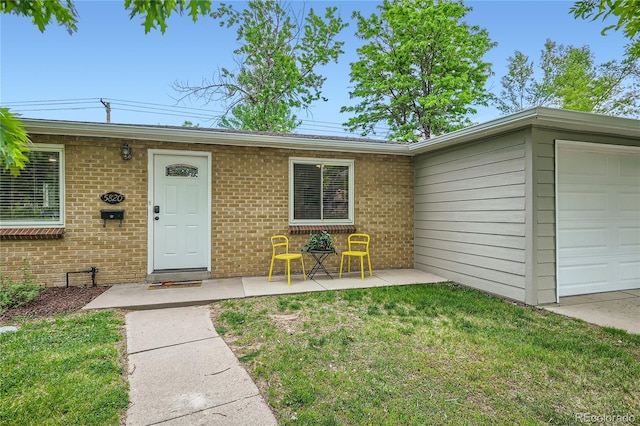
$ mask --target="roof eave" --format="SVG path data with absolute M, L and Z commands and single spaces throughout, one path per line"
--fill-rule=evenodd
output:
M 401 155 L 410 156 L 408 145 L 347 140 L 324 139 L 320 137 L 316 138 L 298 138 L 293 135 L 283 136 L 259 134 L 206 131 L 186 128 L 181 129 L 120 124 L 116 125 L 101 123 L 78 122 L 31 119 L 22 119 L 29 133 L 38 134 L 114 138 L 191 144 L 224 145 L 270 148 L 356 153 Z
M 597 134 L 608 134 L 625 137 L 640 138 L 640 121 L 632 119 L 541 107 L 537 107 L 481 124 L 463 129 L 425 141 L 415 143 L 408 147 L 412 155 L 420 154 L 458 144 L 469 142 L 522 128 L 534 126 L 544 128 L 549 128 Z

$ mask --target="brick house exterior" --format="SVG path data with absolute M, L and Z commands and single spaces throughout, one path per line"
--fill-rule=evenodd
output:
M 560 296 L 640 289 L 640 120 L 544 108 L 535 108 L 410 145 L 360 139 L 294 135 L 276 135 L 204 129 L 25 120 L 32 142 L 50 147 L 64 161 L 63 186 L 63 210 L 51 214 L 47 195 L 52 189 L 41 184 L 35 202 L 23 200 L 20 190 L 13 188 L 8 199 L 0 189 L 0 264 L 4 273 L 19 275 L 23 257 L 29 260 L 35 277 L 49 285 L 64 285 L 66 272 L 99 268 L 97 279 L 100 284 L 143 282 L 158 273 L 156 253 L 177 239 L 156 238 L 153 212 L 159 178 L 157 159 L 195 157 L 206 172 L 207 189 L 194 199 L 206 201 L 207 218 L 187 242 L 205 240 L 207 277 L 267 276 L 271 253 L 269 237 L 274 234 L 289 235 L 292 250 L 300 250 L 308 240 L 309 232 L 330 229 L 339 252 L 346 248 L 346 235 L 354 230 L 372 235 L 371 254 L 374 269 L 413 268 L 438 275 L 454 282 L 532 305 L 557 302 Z M 18 211 L 42 206 L 45 219 L 58 221 L 55 227 L 10 226 L 3 218 Z M 99 197 L 112 191 L 126 196 L 118 208 L 126 210 L 121 228 L 114 220 L 104 226 L 99 210 L 109 207 Z M 327 188 L 327 214 L 319 224 L 303 214 L 313 211 L 314 187 Z M 124 161 L 119 148 L 126 143 L 134 150 L 132 159 Z M 331 185 L 340 175 L 349 181 L 349 188 Z M 348 217 L 338 194 L 349 193 Z M 340 264 L 336 255 L 325 264 L 335 272 Z M 86 284 L 89 277 L 78 275 L 71 285 Z M 46 155 L 39 160 L 46 170 Z
M 338 251 L 345 249 L 347 233 L 355 230 L 368 233 L 372 236 L 371 254 L 374 269 L 411 268 L 413 264 L 413 162 L 410 156 L 384 152 L 401 146 L 369 141 L 275 136 L 221 131 L 145 126 L 130 126 L 30 120 L 27 124 L 33 144 L 63 145 L 64 155 L 64 228 L 28 229 L 4 226 L 0 231 L 0 263 L 4 272 L 18 276 L 23 259 L 27 259 L 36 278 L 50 287 L 65 285 L 66 272 L 98 267 L 97 282 L 101 284 L 144 282 L 152 271 L 149 266 L 148 229 L 151 222 L 149 192 L 149 152 L 156 150 L 209 153 L 211 160 L 211 249 L 210 274 L 212 278 L 267 275 L 271 256 L 270 235 L 288 234 L 292 250 L 300 250 L 308 240 L 309 232 L 322 230 L 325 226 L 289 227 L 289 158 L 303 158 L 352 160 L 354 165 L 355 223 L 351 226 L 334 226 L 332 234 Z M 100 210 L 116 208 L 126 211 L 121 227 L 117 221 L 102 221 Z M 106 192 L 118 192 L 126 197 L 118 206 L 109 206 L 99 197 Z M 83 285 L 91 282 L 88 274 L 71 274 L 71 285 Z M 120 146 L 125 143 L 132 147 L 133 157 L 125 162 L 120 155 Z M 336 272 L 339 266 L 339 256 L 332 256 L 325 264 Z M 183 134 L 198 137 L 197 143 L 179 141 Z M 352 152 L 337 152 L 339 145 L 349 145 Z M 262 143 L 264 138 L 276 139 L 276 143 Z M 302 149 L 296 149 L 297 144 L 304 145 Z M 224 140 L 211 140 L 215 136 Z

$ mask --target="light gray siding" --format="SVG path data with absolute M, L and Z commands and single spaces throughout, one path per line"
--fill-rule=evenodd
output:
M 555 232 L 555 153 L 554 140 L 551 133 L 534 129 L 533 158 L 533 203 L 532 234 L 535 236 L 533 240 L 533 278 L 530 304 L 556 303 L 556 269 Z
M 525 301 L 526 273 L 526 199 L 525 195 L 526 165 L 526 154 L 525 143 L 528 131 L 522 131 L 508 135 L 420 155 L 415 158 L 415 267 L 463 284 L 520 301 Z

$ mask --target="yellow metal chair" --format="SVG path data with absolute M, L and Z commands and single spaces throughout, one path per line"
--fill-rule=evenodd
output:
M 348 250 L 342 252 L 339 278 L 342 276 L 343 264 L 345 256 L 349 257 L 347 262 L 348 268 L 348 272 L 350 272 L 350 257 L 354 256 L 356 257 L 360 257 L 361 275 L 362 280 L 364 280 L 364 257 L 367 257 L 370 276 L 372 276 L 372 270 L 369 250 L 370 236 L 367 234 L 352 234 L 348 236 Z
M 291 285 L 291 260 L 299 258 L 301 260 L 303 279 L 306 280 L 306 275 L 304 267 L 304 263 L 302 253 L 289 253 L 289 241 L 287 237 L 283 235 L 276 235 L 271 237 L 272 249 L 272 256 L 268 280 L 270 283 L 273 271 L 274 261 L 277 259 L 287 261 L 286 269 L 288 285 Z

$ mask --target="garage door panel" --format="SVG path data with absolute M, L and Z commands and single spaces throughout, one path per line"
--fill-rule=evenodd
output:
M 583 250 L 596 250 L 601 251 L 608 247 L 608 228 L 595 228 L 589 229 L 582 227 L 571 229 L 560 230 L 558 234 L 559 238 L 566 242 L 558 251 L 568 254 L 577 249 Z
M 558 294 L 562 296 L 640 288 L 640 150 L 630 150 L 626 148 L 599 146 L 592 144 L 576 144 L 562 143 L 558 145 L 557 172 L 557 220 Z
M 560 272 L 559 278 L 563 281 L 562 282 L 573 287 L 585 285 L 603 285 L 607 283 L 610 273 L 609 264 L 606 262 L 602 262 L 596 263 L 595 258 L 585 258 L 580 261 L 576 261 L 571 265 L 565 265 Z
M 640 156 L 627 156 L 621 158 L 619 162 L 619 171 L 618 176 L 624 178 L 628 178 L 631 180 L 630 184 L 637 184 L 640 177 Z
M 627 251 L 640 251 L 640 227 L 622 227 L 618 229 L 618 245 L 620 249 Z
M 636 214 L 640 211 L 640 194 L 628 192 L 629 193 L 618 193 L 618 211 L 622 214 L 633 214 L 637 218 Z
M 570 183 L 573 181 L 580 183 L 586 180 L 590 181 L 594 178 L 603 178 L 607 176 L 608 172 L 608 163 L 602 161 L 602 155 L 594 152 L 578 151 L 574 151 L 569 155 L 558 158 L 558 167 L 562 172 L 566 182 Z
M 562 198 L 558 200 L 561 213 L 562 211 L 562 216 L 580 216 L 585 215 L 589 212 L 596 212 L 603 213 L 608 210 L 608 196 L 605 189 L 595 193 L 593 188 L 585 185 L 582 191 L 576 191 L 576 186 L 571 186 L 572 191 L 571 192 L 564 190 Z
M 628 289 L 635 288 L 633 285 L 635 283 L 637 284 L 640 279 L 640 261 L 630 260 L 632 261 L 624 261 L 620 262 L 619 276 L 621 281 L 624 282 Z

